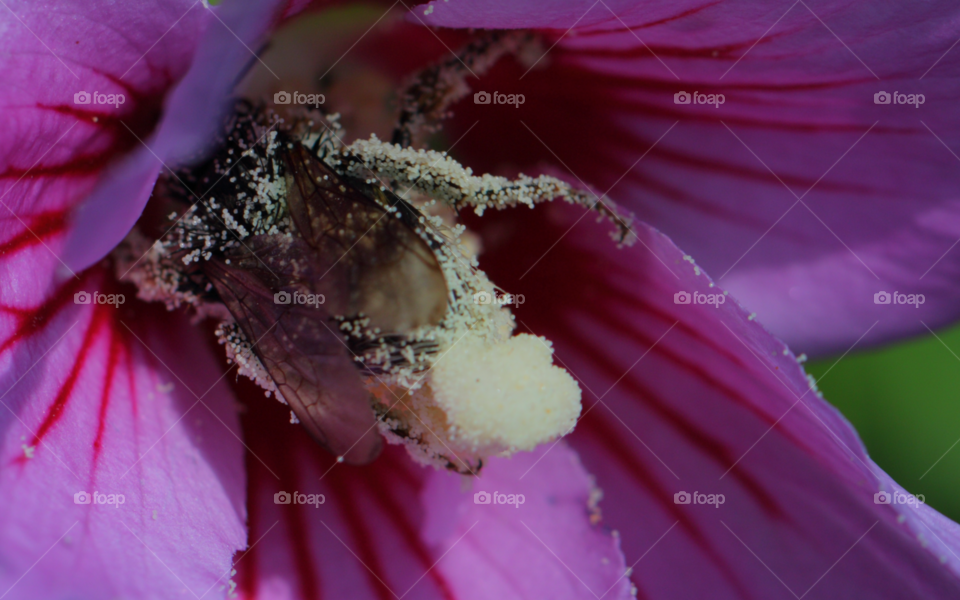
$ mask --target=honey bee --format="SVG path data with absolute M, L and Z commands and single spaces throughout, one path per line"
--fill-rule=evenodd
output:
M 241 372 L 290 405 L 292 416 L 321 444 L 347 463 L 369 463 L 382 448 L 381 432 L 419 448 L 414 457 L 462 472 L 475 472 L 485 454 L 525 449 L 532 441 L 474 440 L 470 446 L 456 446 L 454 439 L 470 439 L 464 426 L 435 416 L 437 410 L 403 399 L 411 394 L 443 396 L 443 389 L 422 390 L 425 375 L 460 341 L 473 352 L 509 341 L 514 325 L 508 310 L 472 299 L 493 291 L 493 285 L 455 240 L 461 230 L 424 211 L 434 203 L 485 210 L 563 198 L 614 218 L 623 242 L 630 226 L 607 205 L 551 177 L 507 179 L 489 176 L 477 177 L 442 153 L 414 151 L 408 147 L 423 124 L 414 108 L 420 102 L 436 115 L 463 90 L 455 86 L 439 91 L 423 82 L 450 81 L 441 71 L 461 69 L 449 60 L 410 84 L 394 145 L 371 138 L 344 145 L 335 117 L 308 111 L 287 121 L 251 101 L 238 101 L 216 151 L 206 161 L 160 181 L 153 196 L 173 223 L 165 236 L 152 245 L 136 242 L 136 232 L 117 262 L 140 288 L 140 298 L 164 300 L 171 308 L 187 302 L 201 314 L 221 319 L 218 335 Z M 574 410 L 552 412 L 564 419 L 553 436 L 566 433 L 579 413 L 579 389 Z M 468 47 L 464 56 L 497 48 L 497 39 Z M 410 192 L 420 199 L 419 205 L 404 198 Z

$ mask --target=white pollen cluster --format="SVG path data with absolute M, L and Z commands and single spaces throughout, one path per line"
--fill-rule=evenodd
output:
M 447 431 L 450 443 L 462 452 L 475 456 L 481 456 L 532 449 L 572 430 L 581 410 L 579 386 L 566 371 L 552 364 L 552 349 L 549 341 L 527 334 L 519 334 L 499 343 L 489 343 L 473 333 L 467 333 L 435 366 L 431 373 L 429 387 L 436 405 L 444 411 L 448 422 Z
M 222 321 L 215 331 L 219 344 L 224 345 L 228 364 L 236 364 L 238 374 L 247 377 L 259 386 L 264 389 L 267 397 L 274 395 L 282 404 L 288 404 L 277 388 L 274 381 L 259 359 L 254 353 L 252 345 L 234 321 Z

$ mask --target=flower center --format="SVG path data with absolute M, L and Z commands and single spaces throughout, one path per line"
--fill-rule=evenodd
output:
M 345 144 L 338 116 L 301 106 L 284 110 L 284 119 L 257 104 L 240 101 L 215 154 L 204 163 L 158 183 L 153 199 L 169 217 L 168 234 L 152 245 L 136 230 L 115 254 L 118 271 L 138 285 L 140 298 L 165 302 L 170 309 L 186 305 L 198 315 L 218 319 L 217 334 L 239 371 L 292 407 L 292 421 L 299 421 L 322 443 L 354 463 L 371 459 L 376 447 L 353 451 L 364 435 L 364 410 L 388 442 L 403 444 L 419 462 L 475 474 L 485 457 L 528 450 L 572 431 L 580 411 L 580 391 L 572 376 L 552 363 L 552 343 L 535 335 L 514 334 L 515 322 L 508 306 L 522 297 L 501 294 L 478 267 L 475 244 L 454 217 L 459 209 L 472 206 L 476 213 L 561 199 L 596 210 L 616 223 L 620 242 L 630 239 L 629 225 L 614 209 L 555 178 L 477 176 L 446 155 L 368 139 Z M 427 70 L 407 94 L 396 139 L 411 141 L 450 100 L 446 95 L 465 93 L 442 69 L 458 67 L 449 62 Z M 519 37 L 507 43 L 494 39 L 471 44 L 467 51 L 498 54 L 518 44 Z

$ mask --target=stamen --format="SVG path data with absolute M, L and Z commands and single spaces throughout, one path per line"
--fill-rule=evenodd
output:
M 448 116 L 447 110 L 449 106 L 469 94 L 470 89 L 465 80 L 467 76 L 477 76 L 483 74 L 500 58 L 507 54 L 518 54 L 524 47 L 535 43 L 535 37 L 528 32 L 514 31 L 493 31 L 485 34 L 463 47 L 455 54 L 421 71 L 410 80 L 400 98 L 401 108 L 397 127 L 393 135 L 393 142 L 404 147 L 412 145 L 425 135 L 438 131 L 440 121 Z
M 405 148 L 378 140 L 375 135 L 367 140 L 358 140 L 341 150 L 344 171 L 358 178 L 365 178 L 368 172 L 373 172 L 397 187 L 427 195 L 455 207 L 471 206 L 479 216 L 488 208 L 500 210 L 523 205 L 531 208 L 536 204 L 558 199 L 594 210 L 606 217 L 618 227 L 614 240 L 630 246 L 637 238 L 629 226 L 633 218 L 621 214 L 612 202 L 577 189 L 556 178 L 544 175 L 534 178 L 522 174 L 515 180 L 487 174 L 475 177 L 471 169 L 464 167 L 445 153 L 429 150 Z

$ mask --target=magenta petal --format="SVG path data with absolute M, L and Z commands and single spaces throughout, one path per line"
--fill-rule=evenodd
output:
M 564 443 L 507 459 L 493 458 L 467 493 L 462 490 L 462 479 L 446 473 L 432 473 L 422 495 L 427 512 L 426 531 L 439 540 L 452 538 L 466 525 L 474 524 L 471 533 L 436 567 L 450 578 L 457 598 L 471 599 L 500 598 L 630 598 L 630 584 L 618 541 L 591 524 L 591 516 L 599 523 L 601 511 L 595 505 L 601 495 L 575 453 Z M 512 494 L 524 494 L 524 504 L 496 505 L 496 501 L 509 501 Z M 491 504 L 477 504 L 476 494 L 491 494 Z M 457 514 L 456 526 L 445 522 L 445 512 Z
M 4 252 L 40 244 L 39 261 L 61 255 L 65 223 L 72 208 L 94 188 L 102 167 L 137 144 L 134 135 L 146 136 L 160 117 L 156 97 L 184 73 L 191 56 L 191 41 L 198 34 L 200 9 L 192 9 L 190 2 L 167 2 L 161 7 L 143 3 L 9 2 L 0 7 L 0 53 L 5 57 L 0 69 L 0 131 L 0 243 Z M 114 95 L 115 104 L 76 103 L 76 94 Z M 24 271 L 39 275 L 35 268 Z M 136 30 L 136 37 L 125 34 Z
M 232 555 L 246 543 L 242 450 L 232 396 L 219 377 L 224 365 L 211 357 L 192 325 L 160 309 L 131 311 L 134 299 L 128 295 L 123 306 L 74 303 L 76 292 L 124 293 L 130 290 L 105 289 L 107 274 L 89 270 L 81 281 L 72 279 L 48 296 L 32 296 L 24 285 L 12 294 L 5 288 L 0 305 L 0 372 L 3 408 L 0 412 L 0 507 L 0 594 L 9 599 L 72 598 L 112 598 L 165 599 L 190 592 L 222 598 L 228 585 Z
M 280 16 L 282 1 L 252 3 L 226 2 L 215 8 L 197 8 L 204 12 L 204 31 L 199 40 L 189 40 L 196 48 L 190 69 L 166 98 L 163 118 L 152 136 L 137 143 L 135 150 L 105 178 L 77 212 L 71 237 L 67 245 L 66 261 L 73 270 L 80 270 L 96 262 L 111 250 L 127 233 L 140 215 L 151 193 L 157 174 L 161 168 L 175 168 L 199 156 L 214 139 L 221 125 L 221 117 L 234 87 L 249 64 L 258 58 L 252 53 L 260 47 Z M 207 190 L 196 190 L 197 197 L 202 197 Z
M 692 2 L 659 2 L 639 4 L 630 0 L 552 0 L 547 10 L 542 0 L 499 0 L 476 2 L 469 0 L 435 0 L 412 9 L 416 16 L 411 15 L 408 20 L 441 27 L 503 29 L 526 28 L 553 28 L 563 30 L 576 26 L 582 28 L 616 25 L 613 13 L 629 20 L 643 15 L 644 20 L 656 21 L 699 5 Z
M 944 325 L 960 317 L 960 251 L 953 246 L 960 237 L 960 121 L 955 107 L 960 91 L 960 53 L 950 49 L 960 35 L 960 9 L 945 0 L 907 6 L 897 2 L 875 3 L 867 12 L 859 2 L 773 5 L 719 2 L 644 3 L 643 10 L 606 3 L 563 3 L 557 11 L 536 10 L 536 3 L 437 2 L 431 15 L 416 14 L 427 23 L 455 27 L 538 27 L 563 29 L 545 32 L 545 49 L 558 42 L 534 68 L 508 60 L 472 87 L 526 95 L 520 109 L 461 103 L 450 139 L 456 139 L 478 120 L 485 123 L 457 145 L 475 169 L 490 170 L 502 165 L 533 172 L 542 163 L 563 164 L 580 178 L 630 207 L 692 254 L 774 332 L 799 352 L 839 352 L 872 328 L 863 342 L 874 343 Z M 681 91 L 725 95 L 722 106 L 675 104 L 673 95 Z M 874 294 L 883 291 L 925 295 L 921 306 L 874 304 Z M 923 105 L 874 104 L 875 93 L 924 94 Z
M 629 583 L 616 538 L 596 524 L 590 504 L 596 497 L 590 479 L 573 451 L 564 444 L 508 459 L 492 459 L 476 481 L 414 464 L 404 450 L 390 446 L 372 465 L 361 467 L 338 464 L 286 418 L 288 412 L 254 388 L 243 424 L 250 449 L 247 460 L 250 484 L 248 498 L 251 549 L 236 558 L 238 594 L 247 599 L 379 598 L 510 599 L 592 599 L 609 591 L 606 598 L 629 599 Z M 474 494 L 483 491 L 514 496 L 514 505 L 475 504 Z M 301 503 L 277 504 L 281 492 L 300 494 Z M 516 493 L 525 495 L 522 505 L 516 499 Z
M 518 323 L 554 340 L 557 359 L 583 382 L 585 413 L 570 439 L 604 492 L 604 522 L 620 532 L 627 565 L 633 565 L 632 579 L 641 598 L 791 598 L 794 594 L 822 598 L 953 598 L 960 594 L 959 528 L 927 506 L 916 509 L 875 503 L 874 493 L 893 490 L 893 482 L 870 460 L 853 429 L 839 413 L 816 394 L 793 355 L 663 235 L 638 222 L 639 244 L 618 251 L 606 236 L 607 227 L 585 218 L 564 235 L 582 214 L 576 209 L 558 206 L 548 210 L 497 216 L 488 225 L 486 271 L 506 289 L 526 296 L 517 313 Z M 681 492 L 715 498 L 715 504 L 677 504 Z M 713 304 L 683 303 L 681 292 L 696 293 Z

